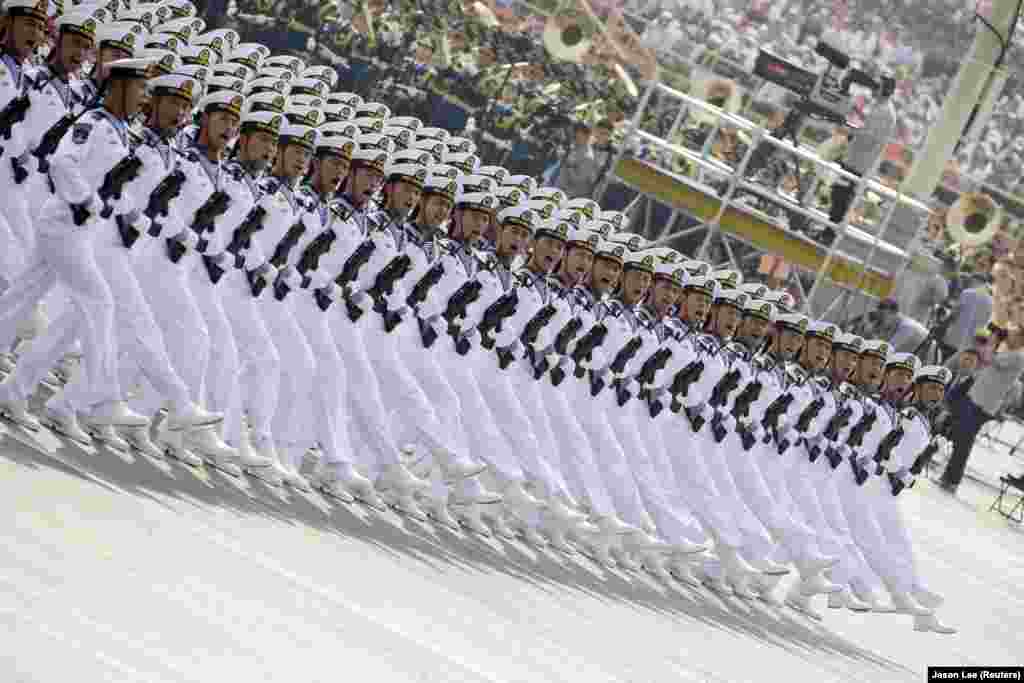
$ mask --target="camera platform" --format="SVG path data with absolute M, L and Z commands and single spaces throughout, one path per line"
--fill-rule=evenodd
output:
M 864 180 L 791 140 L 778 138 L 747 119 L 657 82 L 645 92 L 626 136 L 629 142 L 612 165 L 611 180 L 637 193 L 630 208 L 645 204 L 643 227 L 632 226 L 653 242 L 652 246 L 671 245 L 717 265 L 749 272 L 745 264 L 764 253 L 779 256 L 792 266 L 794 288 L 799 292 L 804 312 L 826 318 L 844 293 L 874 300 L 894 295 L 897 282 L 912 262 L 906 247 L 931 210 L 926 204 L 868 178 Z M 821 199 L 828 182 L 844 181 L 855 186 L 853 209 L 872 202 L 876 219 L 849 223 L 853 208 L 841 223 L 832 222 Z M 795 165 L 797 174 L 810 180 L 792 183 L 795 187 L 769 183 L 750 166 L 753 156 L 764 153 L 767 145 L 769 155 Z M 675 114 L 671 130 L 649 130 L 644 127 L 667 117 L 648 113 L 648 108 Z M 681 125 L 695 112 L 705 121 L 699 135 L 686 136 Z M 746 147 L 731 155 L 722 153 L 719 143 L 724 136 L 742 140 Z M 827 240 L 818 236 L 829 231 L 835 238 Z M 813 285 L 807 288 L 803 281 L 813 275 Z M 904 227 L 909 212 L 911 229 Z M 715 254 L 716 239 L 722 248 Z M 812 226 L 803 231 L 793 226 Z M 900 221 L 891 220 L 898 211 Z

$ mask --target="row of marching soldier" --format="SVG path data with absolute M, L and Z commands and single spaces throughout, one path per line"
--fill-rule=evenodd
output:
M 954 633 L 934 616 L 943 597 L 925 585 L 898 505 L 933 453 L 949 446 L 931 424 L 950 373 L 796 313 L 788 296 L 623 232 L 625 216 L 479 161 L 472 143 L 348 93 L 332 92 L 337 74 L 238 40 L 232 30 L 207 31 L 187 0 L 123 9 L 83 5 L 55 19 L 57 34 L 45 64 L 31 66 L 27 58 L 46 41 L 47 2 L 9 0 L 5 6 L 0 112 L 2 154 L 0 343 L 4 350 L 0 411 L 16 429 L 53 431 L 69 442 L 132 450 L 374 508 L 590 556 L 596 562 L 790 607 L 819 619 L 813 597 L 826 594 L 830 608 L 908 613 L 918 631 Z M 28 404 L 40 382 L 56 388 L 40 408 Z M 82 66 L 93 47 L 97 64 Z

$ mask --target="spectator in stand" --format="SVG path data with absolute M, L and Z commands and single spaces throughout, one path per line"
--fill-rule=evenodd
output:
M 977 372 L 972 385 L 965 393 L 955 395 L 950 404 L 950 410 L 956 427 L 952 433 L 954 449 L 939 484 L 947 492 L 955 494 L 963 476 L 974 442 L 983 425 L 998 414 L 1010 393 L 1024 372 L 1024 327 L 1016 327 L 1008 332 L 1006 338 L 1001 341 L 999 336 L 993 335 L 992 343 L 980 349 L 982 362 L 991 357 L 991 362 Z
M 611 166 L 615 159 L 616 149 L 613 140 L 614 127 L 610 120 L 603 119 L 595 126 L 592 145 L 595 164 L 599 170 L 593 190 L 587 196 L 592 196 L 607 174 L 611 170 Z
M 583 123 L 576 123 L 573 128 L 574 144 L 561 161 L 555 177 L 554 185 L 565 192 L 570 197 L 589 197 L 597 181 L 601 168 L 598 163 L 591 145 L 591 128 Z
M 848 322 L 844 327 L 853 333 L 865 338 L 887 340 L 897 352 L 915 353 L 928 335 L 928 330 L 924 325 L 900 313 L 898 302 L 891 297 L 881 301 L 875 311 Z
M 976 330 L 987 326 L 991 317 L 993 308 L 992 290 L 985 276 L 975 273 L 959 297 L 956 311 L 943 338 L 940 342 L 940 348 L 945 356 L 952 356 L 955 352 L 968 348 L 973 341 L 973 336 Z

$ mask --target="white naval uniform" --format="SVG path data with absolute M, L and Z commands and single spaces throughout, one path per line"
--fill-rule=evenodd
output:
M 417 283 L 439 262 L 443 265 L 442 257 L 444 252 L 438 233 L 425 237 L 419 228 L 407 223 L 400 231 L 396 231 L 396 238 L 400 240 L 399 251 L 410 257 L 412 264 L 407 274 L 401 282 L 406 296 L 395 303 L 404 320 L 392 332 L 396 337 L 396 350 L 401 361 L 411 372 L 424 394 L 433 406 L 442 430 L 445 450 L 448 456 L 464 464 L 470 464 L 468 431 L 465 426 L 464 416 L 470 415 L 466 410 L 447 373 L 442 371 L 437 354 L 424 349 L 417 317 L 407 303 L 408 297 Z M 428 299 L 435 294 L 428 294 Z
M 700 521 L 717 542 L 737 549 L 743 545 L 743 538 L 736 511 L 744 506 L 742 502 L 726 494 L 730 489 L 719 489 L 712 474 L 706 456 L 698 447 L 698 441 L 684 413 L 676 414 L 670 410 L 671 398 L 670 389 L 676 375 L 694 363 L 702 362 L 705 355 L 717 352 L 717 344 L 710 337 L 694 332 L 680 320 L 675 334 L 667 342 L 672 350 L 672 355 L 663 369 L 655 374 L 654 381 L 649 387 L 652 397 L 663 404 L 663 410 L 652 419 L 655 430 L 660 434 L 672 471 L 671 483 L 668 488 L 678 491 L 676 503 L 685 505 Z M 764 534 L 759 525 L 752 525 L 752 532 Z M 769 543 L 765 534 L 764 545 Z
M 481 290 L 476 300 L 469 304 L 463 316 L 452 321 L 459 331 L 455 336 L 448 335 L 437 342 L 444 350 L 449 365 L 458 365 L 468 371 L 502 438 L 494 446 L 478 453 L 479 457 L 488 463 L 502 485 L 524 482 L 527 476 L 521 459 L 524 453 L 539 453 L 542 447 L 534 426 L 515 393 L 509 372 L 500 372 L 495 365 L 494 351 L 481 346 L 481 335 L 477 329 L 489 307 L 513 288 L 513 275 L 491 252 L 473 252 L 476 263 L 466 265 L 467 273 L 472 269 L 472 281 L 479 284 Z M 544 474 L 548 470 L 542 466 L 535 466 Z M 466 351 L 463 356 L 459 351 L 459 347 Z M 460 258 L 465 261 L 465 254 Z
M 863 399 L 865 406 L 865 418 L 875 415 L 873 425 L 864 436 L 861 445 L 855 448 L 853 456 L 864 462 L 869 475 L 863 485 L 837 487 L 853 535 L 869 566 L 890 593 L 907 593 L 913 589 L 912 578 L 906 575 L 890 555 L 891 531 L 887 529 L 876 509 L 877 505 L 884 504 L 886 497 L 892 499 L 891 490 L 884 478 L 874 475 L 875 465 L 871 457 L 877 452 L 879 442 L 894 429 L 895 409 L 881 398 L 867 396 Z M 852 481 L 854 476 L 848 467 L 841 467 L 841 473 Z
M 737 389 L 743 385 L 743 374 L 749 375 L 751 371 L 743 356 L 742 349 L 721 345 L 715 352 L 706 354 L 705 367 L 699 380 L 692 386 L 683 404 L 694 415 L 699 415 L 707 421 L 697 435 L 720 488 L 734 491 L 733 495 L 745 505 L 741 510 L 740 527 L 744 534 L 743 554 L 751 559 L 768 557 L 775 549 L 758 527 L 762 524 L 774 542 L 784 545 L 792 558 L 800 558 L 811 551 L 813 536 L 811 530 L 805 527 L 771 496 L 758 468 L 752 465 L 735 434 L 727 434 L 722 443 L 716 443 L 711 432 L 711 423 L 716 411 L 707 405 L 715 388 L 727 373 L 735 367 L 742 374 Z M 733 404 L 737 391 L 733 390 L 721 410 L 727 432 L 732 426 L 730 421 Z
M 399 450 L 391 448 L 392 442 L 400 447 L 415 446 L 430 450 L 452 450 L 434 406 L 398 353 L 398 336 L 385 332 L 381 316 L 372 310 L 373 303 L 369 296 L 364 295 L 358 304 L 363 312 L 355 324 L 348 319 L 343 306 L 335 306 L 343 317 L 335 323 L 336 339 L 342 345 L 344 337 L 338 337 L 337 330 L 345 325 L 358 327 L 373 383 L 380 391 L 382 414 L 376 417 L 365 414 L 376 407 L 362 398 L 353 397 L 361 414 L 355 418 L 363 424 L 363 432 L 377 424 L 391 422 L 387 432 L 395 441 L 388 443 L 368 434 L 363 440 L 374 445 L 363 464 L 374 479 L 387 467 L 399 463 Z M 365 223 L 364 237 L 376 245 L 367 263 L 360 269 L 357 279 L 358 291 L 364 292 L 372 288 L 379 273 L 400 254 L 396 230 L 385 212 L 355 212 L 352 218 Z M 400 280 L 395 283 L 391 296 L 385 296 L 387 309 L 396 311 L 405 303 L 407 285 Z M 360 380 L 367 369 L 361 357 L 352 358 L 355 370 L 350 369 L 351 392 L 363 393 L 366 389 Z M 343 357 L 347 350 L 342 346 Z
M 672 331 L 663 325 L 661 318 L 647 305 L 637 311 L 637 333 L 644 340 L 629 374 L 624 376 L 622 381 L 631 385 L 630 392 L 633 396 L 623 407 L 609 407 L 612 425 L 627 457 L 635 484 L 647 511 L 663 538 L 671 543 L 684 540 L 694 543 L 704 543 L 709 539 L 703 528 L 685 506 L 675 503 L 670 487 L 674 488 L 674 472 L 657 429 L 653 429 L 648 402 L 639 397 L 639 377 L 646 363 L 672 339 Z
M 34 343 L 7 384 L 13 387 L 12 399 L 25 399 L 57 361 L 80 337 L 88 390 L 83 398 L 84 406 L 122 399 L 116 368 L 116 346 L 113 334 L 114 301 L 110 290 L 96 263 L 92 242 L 102 204 L 97 192 L 107 173 L 130 152 L 127 126 L 102 108 L 88 112 L 60 144 L 52 159 L 50 172 L 55 192 L 42 207 L 37 225 L 38 233 L 30 264 L 0 299 L 0 328 L 6 332 L 59 283 L 64 285 L 71 299 L 71 311 Z M 92 201 L 89 219 L 81 226 L 74 226 L 71 205 Z
M 399 450 L 395 435 L 392 415 L 385 408 L 380 386 L 372 368 L 365 344 L 362 326 L 349 320 L 344 302 L 338 301 L 329 307 L 325 313 L 335 343 L 344 366 L 346 382 L 342 395 L 349 442 L 353 445 L 350 453 L 324 453 L 324 463 L 330 465 L 348 462 L 375 476 L 383 466 L 397 463 Z M 336 197 L 330 206 L 335 218 L 330 229 L 337 236 L 329 251 L 320 258 L 315 271 L 307 274 L 313 284 L 325 285 L 338 277 L 354 251 L 366 238 L 366 212 L 358 210 L 344 197 Z
M 431 330 L 438 336 L 429 350 L 421 345 L 416 353 L 433 355 L 441 372 L 458 397 L 463 417 L 462 426 L 465 430 L 470 454 L 485 454 L 500 450 L 504 452 L 500 459 L 511 458 L 511 444 L 498 425 L 498 421 L 485 400 L 472 366 L 479 358 L 479 348 L 473 347 L 465 357 L 456 353 L 448 332 L 448 323 L 443 316 L 453 295 L 463 286 L 470 282 L 482 265 L 482 257 L 467 246 L 453 240 L 439 240 L 440 255 L 436 262 L 443 268 L 441 278 L 430 291 L 426 299 L 415 307 L 415 318 L 402 324 Z
M 308 186 L 299 189 L 308 209 L 306 230 L 293 250 L 296 257 L 292 259 L 306 286 L 293 291 L 287 296 L 295 318 L 305 334 L 315 359 L 315 373 L 311 390 L 312 409 L 308 412 L 306 428 L 319 444 L 325 462 L 332 464 L 343 462 L 353 464 L 345 396 L 349 389 L 346 369 L 330 327 L 330 315 L 318 305 L 314 291 L 330 283 L 330 277 L 317 277 L 318 263 L 304 263 L 306 251 L 315 248 L 324 239 L 332 247 L 337 240 L 336 225 L 348 217 L 339 207 L 321 198 Z M 293 460 L 297 469 L 302 464 Z
M 553 347 L 547 357 L 553 371 L 557 366 L 568 375 L 559 388 L 551 387 L 562 413 L 571 411 L 585 435 L 585 446 L 561 449 L 561 464 L 575 499 L 587 502 L 592 516 L 600 518 L 618 516 L 611 490 L 612 482 L 631 481 L 625 454 L 618 442 L 606 415 L 591 396 L 585 372 L 592 365 L 603 366 L 603 354 L 600 346 L 594 348 L 589 362 L 584 358 L 581 363 L 582 377 L 578 377 L 571 356 L 579 341 L 596 326 L 609 324 L 608 317 L 615 314 L 618 302 L 596 301 L 591 291 L 576 287 L 570 300 L 573 316 L 581 321 L 580 332 L 566 347 L 566 356 L 560 358 Z M 604 463 L 605 471 L 615 473 L 614 478 L 606 478 L 600 463 Z M 551 373 L 541 381 L 547 382 Z
M 12 225 L 9 219 L 9 209 L 16 200 L 13 192 L 4 192 L 0 197 L 0 285 L 7 287 L 26 266 L 29 258 L 29 246 L 21 233 L 30 226 L 24 225 Z M 0 52 L 0 109 L 4 108 L 13 100 L 21 94 L 28 84 L 24 74 L 26 67 L 8 53 Z M 10 140 L 0 136 L 0 185 L 9 188 L 15 187 L 14 172 L 11 161 L 23 151 L 24 144 L 21 138 L 23 126 L 16 125 L 12 127 Z M 6 329 L 0 329 L 0 343 L 5 348 L 15 336 L 12 331 L 8 337 Z M 31 107 L 26 114 L 26 121 L 32 114 Z
M 889 546 L 888 558 L 903 580 L 909 583 L 914 592 L 924 588 L 914 557 L 913 544 L 903 517 L 898 495 L 894 495 L 887 476 L 877 477 L 881 485 L 874 488 L 875 502 L 872 506 Z M 932 441 L 931 425 L 927 417 L 915 406 L 902 409 L 898 414 L 899 426 L 904 432 L 899 444 L 893 449 L 890 459 L 884 465 L 888 473 L 901 478 L 907 486 L 915 479 L 909 471 L 915 459 Z
M 144 163 L 137 178 L 125 186 L 123 200 L 109 219 L 100 219 L 93 243 L 97 262 L 113 293 L 115 305 L 115 329 L 124 388 L 131 388 L 143 377 L 153 387 L 160 398 L 170 402 L 173 412 L 184 410 L 189 402 L 188 388 L 172 365 L 160 330 L 133 267 L 139 251 L 126 248 L 117 225 L 118 218 L 127 223 L 135 223 L 140 233 L 136 246 L 152 239 L 148 234 L 149 220 L 142 216 L 153 188 L 176 167 L 176 153 L 153 131 L 146 129 L 138 136 L 133 136 L 135 154 Z M 65 413 L 84 408 L 79 399 L 85 386 L 80 376 L 76 376 L 63 391 L 54 395 L 48 403 L 55 405 L 63 396 Z
M 262 314 L 281 361 L 281 368 L 277 407 L 270 426 L 276 446 L 294 451 L 303 450 L 315 444 L 315 438 L 302 417 L 310 411 L 316 365 L 312 349 L 294 316 L 289 296 L 280 302 L 274 295 L 274 282 L 270 281 L 257 298 L 257 306 Z M 265 178 L 259 183 L 263 195 L 256 203 L 267 211 L 262 229 L 253 234 L 252 242 L 258 245 L 269 262 L 279 244 L 291 227 L 307 214 L 303 199 L 295 194 L 293 187 L 275 178 Z M 246 270 L 257 268 L 264 264 L 246 263 Z M 289 266 L 282 264 L 281 273 Z
M 525 431 L 526 438 L 537 442 L 523 450 L 517 449 L 514 455 L 522 476 L 536 483 L 541 498 L 546 499 L 558 496 L 570 500 L 569 489 L 561 473 L 550 460 L 559 452 L 550 420 L 541 403 L 542 399 L 530 365 L 526 360 L 526 349 L 519 340 L 524 327 L 545 305 L 548 292 L 544 279 L 527 271 L 510 272 L 497 264 L 493 270 L 481 272 L 478 277 L 485 283 L 475 314 L 468 314 L 462 328 L 463 334 L 473 338 L 473 344 L 480 344 L 477 328 L 487 308 L 507 293 L 514 292 L 518 302 L 512 315 L 504 320 L 493 334 L 495 352 L 486 353 L 478 378 L 493 413 L 504 425 L 508 435 L 525 417 L 529 426 Z M 508 349 L 514 360 L 504 371 L 499 368 L 497 349 Z M 506 464 L 508 479 L 513 482 L 518 473 Z M 541 345 L 547 332 L 541 329 Z M 492 380 L 486 380 L 484 375 L 497 376 Z M 501 472 L 503 465 L 499 463 L 495 465 Z
M 198 278 L 192 282 L 196 292 L 208 291 L 211 286 L 218 291 L 239 355 L 239 366 L 236 378 L 236 390 L 225 414 L 224 440 L 237 448 L 243 443 L 243 413 L 254 442 L 271 438 L 271 424 L 277 407 L 280 379 L 280 356 L 253 293 L 245 271 L 267 260 L 260 246 L 252 240 L 235 254 L 226 252 L 236 229 L 254 207 L 260 195 L 256 179 L 237 162 L 231 161 L 224 163 L 221 188 L 229 197 L 231 202 L 224 214 L 215 221 L 214 229 L 197 268 Z M 217 283 L 213 282 L 206 263 L 220 259 L 219 268 L 224 271 Z
M 613 380 L 632 378 L 641 369 L 636 354 L 622 366 L 621 372 L 611 367 L 635 337 L 641 334 L 643 324 L 635 307 L 629 307 L 616 300 L 604 319 L 608 332 L 602 347 L 603 353 L 591 363 L 592 375 L 607 383 L 592 400 L 592 409 L 604 415 L 615 439 L 608 443 L 603 443 L 595 453 L 595 459 L 601 471 L 620 518 L 625 522 L 642 529 L 650 529 L 654 522 L 647 510 L 634 474 L 633 455 L 626 450 L 633 439 L 622 440 L 623 434 L 629 437 L 628 431 L 638 429 L 626 413 L 629 407 L 619 407 Z

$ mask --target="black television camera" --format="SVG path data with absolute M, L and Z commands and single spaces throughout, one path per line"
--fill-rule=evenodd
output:
M 841 125 L 850 126 L 849 117 L 853 109 L 851 86 L 858 85 L 875 91 L 892 87 L 892 79 L 884 78 L 885 83 L 876 80 L 856 65 L 852 65 L 849 56 L 823 41 L 819 41 L 815 49 L 816 53 L 827 60 L 828 65 L 823 73 L 817 74 L 763 49 L 759 52 L 754 69 L 755 75 L 793 92 L 800 97 L 794 109 L 804 116 L 810 116 Z

